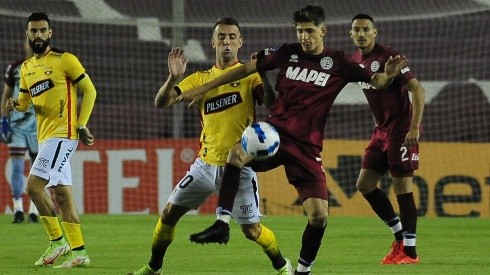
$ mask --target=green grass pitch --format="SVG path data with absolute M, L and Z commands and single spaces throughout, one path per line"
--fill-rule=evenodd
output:
M 383 266 L 379 264 L 380 259 L 388 252 L 393 236 L 380 220 L 374 217 L 330 217 L 326 233 L 322 246 L 312 270 L 315 275 L 326 274 L 390 274 L 394 273 L 413 274 L 490 274 L 490 220 L 483 218 L 420 218 L 418 222 L 417 243 L 417 250 L 422 263 L 418 265 L 394 266 Z M 0 215 L 0 274 L 124 274 L 142 267 L 149 259 L 152 234 L 158 215 L 81 215 L 85 243 L 93 264 L 89 267 L 70 270 L 57 270 L 46 267 L 41 268 L 35 267 L 34 263 L 48 245 L 47 236 L 41 224 L 11 224 L 12 215 Z M 275 274 L 265 255 L 257 245 L 243 237 L 238 225 L 232 223 L 232 233 L 230 242 L 226 245 L 203 245 L 191 244 L 187 236 L 203 229 L 214 221 L 214 216 L 202 216 L 186 215 L 178 225 L 175 238 L 166 255 L 163 274 Z M 283 254 L 291 260 L 295 266 L 299 251 L 301 236 L 306 221 L 305 217 L 272 216 L 263 218 L 262 222 L 274 231 Z

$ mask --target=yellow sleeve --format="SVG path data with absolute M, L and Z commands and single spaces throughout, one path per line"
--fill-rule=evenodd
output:
M 83 92 L 83 98 L 78 119 L 77 127 L 82 127 L 87 124 L 93 109 L 96 97 L 96 90 L 89 76 L 87 74 L 79 81 L 77 85 L 79 89 Z

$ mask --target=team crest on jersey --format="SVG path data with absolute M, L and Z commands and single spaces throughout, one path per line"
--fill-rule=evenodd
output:
M 231 86 L 235 88 L 239 86 L 240 85 L 240 81 L 235 81 L 237 82 L 231 82 L 230 85 Z
M 377 72 L 379 70 L 380 66 L 379 62 L 378 61 L 374 61 L 373 63 L 372 61 L 370 68 L 372 72 Z
M 325 57 L 321 59 L 320 64 L 323 69 L 328 70 L 333 67 L 333 61 L 331 57 Z
M 45 75 L 51 75 L 53 71 L 52 68 L 53 67 L 45 67 L 44 70 Z
M 290 62 L 298 62 L 298 55 L 294 54 L 293 53 L 290 57 L 289 63 Z

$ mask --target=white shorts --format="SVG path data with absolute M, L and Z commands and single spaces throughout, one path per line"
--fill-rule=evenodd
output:
M 78 140 L 72 140 L 60 138 L 51 138 L 42 143 L 39 144 L 39 152 L 30 170 L 30 174 L 35 175 L 48 180 L 46 187 L 50 187 L 60 185 L 72 185 L 72 179 L 70 162 L 70 158 L 77 148 Z
M 168 200 L 171 204 L 197 209 L 211 194 L 219 192 L 224 168 L 224 166 L 211 165 L 198 158 L 191 166 L 189 172 L 178 182 Z M 256 173 L 250 167 L 245 167 L 241 172 L 239 189 L 234 202 L 232 216 L 238 224 L 252 224 L 260 221 L 258 186 Z

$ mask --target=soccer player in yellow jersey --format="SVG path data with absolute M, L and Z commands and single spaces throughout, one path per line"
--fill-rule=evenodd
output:
M 32 14 L 28 17 L 26 34 L 30 45 L 35 55 L 23 63 L 21 70 L 20 93 L 18 98 L 10 98 L 7 102 L 7 108 L 25 112 L 32 103 L 36 112 L 39 151 L 30 171 L 27 184 L 27 192 L 39 210 L 40 218 L 50 239 L 49 246 L 40 258 L 35 262 L 35 266 L 44 266 L 53 264 L 58 257 L 64 255 L 70 255 L 65 261 L 54 268 L 68 268 L 88 265 L 90 260 L 85 249 L 78 212 L 73 198 L 70 159 L 77 147 L 79 138 L 85 145 L 92 145 L 94 138 L 86 126 L 92 111 L 96 95 L 95 87 L 79 61 L 73 54 L 63 52 L 51 47 L 49 43 L 52 33 L 49 17 L 41 12 Z M 77 111 L 77 93 L 79 89 L 84 93 L 79 115 Z M 54 201 L 59 208 L 62 216 L 61 224 L 64 230 L 66 239 L 63 235 L 55 210 Z M 45 188 L 50 188 L 53 200 L 45 193 Z
M 197 158 L 187 173 L 175 187 L 156 225 L 153 235 L 151 259 L 148 264 L 131 274 L 144 275 L 161 273 L 165 254 L 174 237 L 176 224 L 183 215 L 192 209 L 196 209 L 213 193 L 218 192 L 229 150 L 238 142 L 244 129 L 255 120 L 255 103 L 264 101 L 266 107 L 274 96 L 271 88 L 265 94 L 260 76 L 256 73 L 247 77 L 215 89 L 206 95 L 197 107 L 202 123 L 202 132 L 200 138 L 201 147 Z M 180 81 L 186 70 L 187 59 L 182 50 L 178 48 L 171 49 L 168 58 L 169 76 L 156 95 L 155 102 L 156 107 L 166 108 L 178 103 L 176 99 L 178 95 L 209 81 L 242 64 L 238 60 L 237 53 L 243 42 L 238 22 L 235 18 L 224 17 L 216 22 L 211 42 L 216 54 L 216 64 L 209 70 L 195 72 Z M 243 168 L 240 173 L 240 184 L 238 194 L 231 214 L 240 226 L 245 237 L 257 243 L 269 258 L 278 274 L 293 274 L 290 262 L 282 256 L 273 232 L 260 223 L 259 203 L 256 173 L 249 168 Z M 227 244 L 228 238 L 215 241 Z M 228 224 L 223 224 L 229 232 Z

